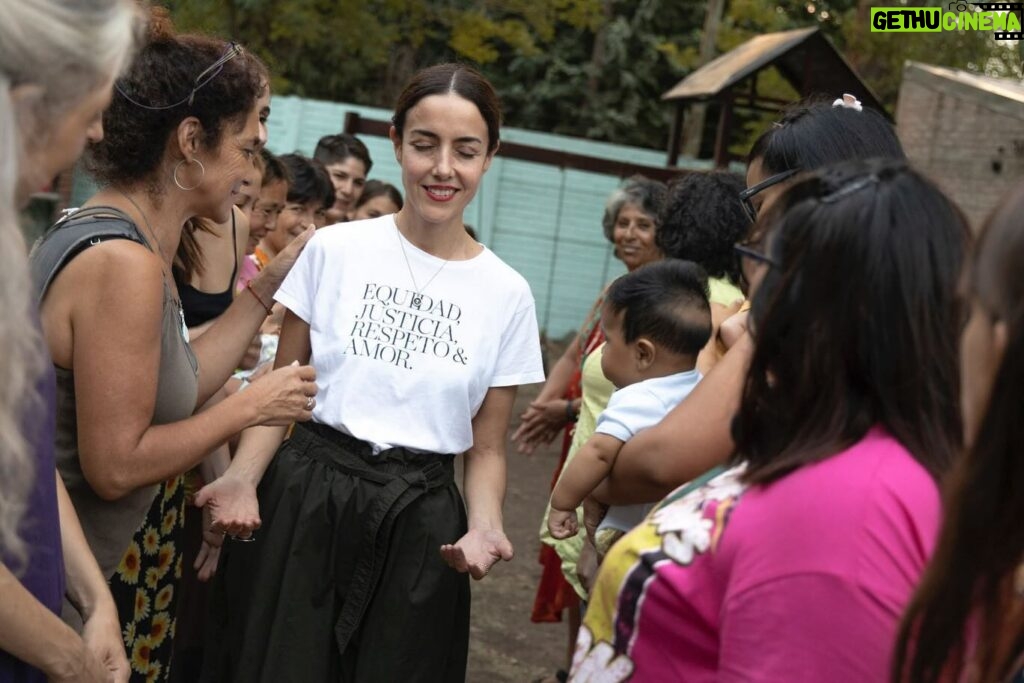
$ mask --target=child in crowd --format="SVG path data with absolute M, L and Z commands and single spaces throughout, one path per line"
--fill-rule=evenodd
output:
M 262 170 L 261 185 L 256 188 L 256 196 L 250 216 L 249 236 L 245 249 L 246 257 L 240 265 L 235 290 L 241 292 L 258 273 L 260 269 L 254 254 L 261 241 L 270 233 L 276 229 L 277 221 L 284 208 L 289 188 L 289 178 L 286 168 L 277 157 L 264 148 L 260 153 L 260 166 Z
M 242 275 L 252 278 L 277 254 L 312 223 L 318 228 L 325 226 L 327 211 L 334 201 L 334 191 L 323 164 L 299 154 L 289 154 L 275 157 L 264 150 L 264 184 L 254 211 L 254 220 L 257 232 L 262 230 L 263 236 L 250 258 L 255 265 L 255 272 L 243 271 Z M 233 375 L 240 388 L 271 367 L 275 356 L 284 310 L 282 306 L 275 304 L 243 360 L 242 368 Z M 244 289 L 246 284 L 239 278 L 238 289 Z
M 356 206 L 363 192 L 367 177 L 372 167 L 372 161 L 365 144 L 353 135 L 342 133 L 325 136 L 319 140 L 314 152 L 313 158 L 323 164 L 327 171 L 334 189 L 332 203 L 327 212 L 327 223 L 331 224 L 353 220 Z
M 403 199 L 401 194 L 395 186 L 380 180 L 370 180 L 366 183 L 356 204 L 352 219 L 359 220 L 378 217 L 383 215 L 396 214 L 403 206 Z
M 278 157 L 290 179 L 283 209 L 276 221 L 275 230 L 267 233 L 253 253 L 260 269 L 312 223 L 319 227 L 325 224 L 325 214 L 334 202 L 334 191 L 327 173 L 322 165 L 300 154 L 289 154 Z
M 261 157 L 256 157 L 253 162 L 254 172 L 247 178 L 243 180 L 239 189 L 236 194 L 235 205 L 244 217 L 247 222 L 251 220 L 252 211 L 257 200 L 262 186 L 264 169 L 263 161 Z
M 550 533 L 556 538 L 566 538 L 578 533 L 577 507 L 609 473 L 623 444 L 641 430 L 653 426 L 689 394 L 702 377 L 695 367 L 698 354 L 710 338 L 712 325 L 706 273 L 693 262 L 668 259 L 644 266 L 616 280 L 609 288 L 601 318 L 606 338 L 601 362 L 603 374 L 618 388 L 599 418 L 595 432 L 566 467 L 553 491 L 548 522 Z M 620 536 L 638 524 L 650 509 L 648 505 L 612 506 L 598 529 L 596 544 L 602 556 Z

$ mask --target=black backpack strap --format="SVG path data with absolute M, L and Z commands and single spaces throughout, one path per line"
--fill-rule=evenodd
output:
M 133 221 L 122 211 L 113 207 L 99 206 L 80 210 L 69 214 L 50 227 L 34 244 L 29 254 L 32 282 L 37 301 L 41 302 L 49 286 L 60 271 L 79 253 L 89 247 L 111 239 L 127 239 L 150 248 Z

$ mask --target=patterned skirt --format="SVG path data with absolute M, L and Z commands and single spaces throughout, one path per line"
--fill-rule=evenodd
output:
M 109 582 L 122 627 L 122 633 L 131 669 L 131 683 L 166 681 L 170 672 L 173 639 L 175 630 L 176 592 L 182 573 L 182 536 L 184 529 L 185 486 L 180 475 L 167 481 L 160 486 L 144 522 L 137 532 Z

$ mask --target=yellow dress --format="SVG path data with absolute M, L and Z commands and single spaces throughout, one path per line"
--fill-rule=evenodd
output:
M 614 390 L 612 383 L 605 378 L 601 369 L 603 344 L 586 357 L 582 367 L 582 396 L 581 407 L 571 446 L 566 458 L 565 470 L 579 449 L 593 434 L 596 427 L 598 417 L 605 408 Z M 587 599 L 587 593 L 576 576 L 576 561 L 582 548 L 585 537 L 584 532 L 563 540 L 554 539 L 549 533 L 547 524 L 550 506 L 545 511 L 540 530 L 541 541 L 553 548 L 562 560 L 562 571 L 568 582 L 582 599 Z M 582 507 L 577 510 L 582 529 Z

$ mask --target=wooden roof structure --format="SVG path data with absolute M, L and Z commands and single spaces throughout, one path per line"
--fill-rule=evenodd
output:
M 676 110 L 668 148 L 668 165 L 674 166 L 678 161 L 684 111 L 689 104 L 713 102 L 720 105 L 714 156 L 716 166 L 726 166 L 729 160 L 728 148 L 732 130 L 734 108 L 739 107 L 757 111 L 779 112 L 791 103 L 760 95 L 757 90 L 757 79 L 760 72 L 773 66 L 802 98 L 818 93 L 837 97 L 845 93 L 854 94 L 864 105 L 875 109 L 891 119 L 881 102 L 817 26 L 757 36 L 694 71 L 661 96 L 662 101 L 675 103 Z

